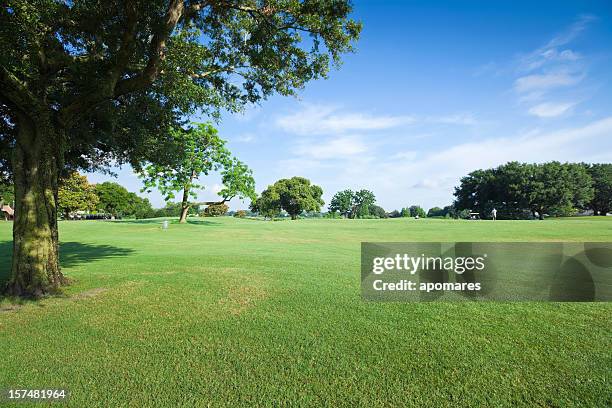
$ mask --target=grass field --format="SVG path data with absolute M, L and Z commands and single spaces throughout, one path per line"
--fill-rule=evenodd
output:
M 0 388 L 69 388 L 71 407 L 154 406 L 158 407 L 252 405 L 339 406 L 490 406 L 603 407 L 612 405 L 612 303 L 373 303 L 360 300 L 359 253 L 360 241 L 611 241 L 612 217 L 563 220 L 483 222 L 397 219 L 391 220 L 309 220 L 270 222 L 222 218 L 196 220 L 161 231 L 159 220 L 113 222 L 61 222 L 63 272 L 75 280 L 62 297 L 15 305 L 4 299 L 0 313 Z M 6 279 L 10 262 L 11 224 L 0 223 L 0 280 Z

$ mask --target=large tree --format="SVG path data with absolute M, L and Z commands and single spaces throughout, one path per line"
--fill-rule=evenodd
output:
M 292 220 L 297 219 L 298 215 L 305 211 L 320 211 L 321 207 L 324 203 L 321 197 L 323 193 L 321 187 L 313 184 L 308 179 L 301 177 L 293 177 L 289 179 L 282 179 L 269 186 L 255 202 L 251 209 L 256 210 L 262 214 L 272 217 L 283 209 L 290 215 Z
M 455 190 L 455 208 L 460 211 L 465 210 L 480 212 L 484 216 L 488 216 L 493 208 L 497 208 L 499 218 L 524 218 L 530 213 L 543 219 L 545 213 L 557 216 L 572 214 L 576 209 L 585 208 L 592 199 L 593 195 L 592 180 L 583 165 L 568 163 L 551 162 L 540 164 L 531 164 L 511 162 L 493 169 L 477 170 L 462 178 L 461 183 Z
M 359 35 L 360 25 L 348 17 L 351 11 L 350 0 L 104 0 L 5 0 L 0 8 L 0 146 L 10 146 L 11 156 L 1 155 L 0 163 L 8 165 L 15 185 L 16 209 L 12 273 L 7 292 L 17 295 L 37 296 L 56 291 L 64 281 L 59 266 L 57 216 L 57 193 L 60 174 L 68 168 L 102 169 L 111 162 L 128 162 L 138 168 L 143 161 L 156 159 L 149 156 L 151 142 L 193 112 L 217 116 L 221 109 L 232 111 L 276 93 L 290 95 L 310 80 L 327 75 L 330 65 L 339 63 L 341 54 L 352 50 L 352 43 Z
M 590 205 L 594 212 L 594 215 L 603 215 L 603 216 L 612 211 L 612 164 L 607 163 L 605 164 L 599 164 L 587 165 L 587 170 L 593 181 L 594 195 Z
M 585 207 L 592 200 L 594 193 L 592 185 L 592 179 L 582 165 L 568 163 L 564 164 L 555 161 L 547 163 L 532 165 L 533 173 L 530 181 L 526 188 L 529 208 L 534 214 L 538 214 L 541 220 L 546 213 L 555 216 L 571 215 L 576 209 Z
M 58 210 L 63 213 L 67 219 L 71 213 L 78 211 L 96 210 L 99 201 L 99 197 L 96 193 L 94 185 L 89 184 L 86 176 L 82 175 L 75 171 L 70 173 L 67 177 L 61 179 L 59 184 L 58 199 Z
M 235 197 L 255 199 L 255 183 L 250 169 L 236 158 L 231 157 L 229 150 L 225 146 L 225 141 L 220 138 L 216 129 L 209 123 L 199 123 L 187 128 L 170 129 L 168 140 L 163 142 L 161 150 L 165 155 L 163 162 L 150 164 L 144 168 L 140 175 L 147 191 L 156 186 L 165 197 L 166 201 L 174 199 L 177 192 L 182 193 L 180 223 L 185 223 L 189 210 L 193 205 L 202 204 L 223 204 Z M 219 193 L 222 199 L 215 202 L 194 203 L 192 199 L 197 198 L 197 190 L 206 188 L 198 182 L 199 178 L 221 169 L 222 179 L 224 187 Z

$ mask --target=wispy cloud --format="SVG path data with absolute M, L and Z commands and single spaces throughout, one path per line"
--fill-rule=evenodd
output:
M 276 126 L 285 131 L 296 135 L 307 136 L 333 135 L 340 136 L 349 133 L 364 133 L 389 129 L 412 125 L 427 124 L 440 124 L 470 126 L 480 123 L 472 113 L 462 113 L 422 116 L 412 114 L 398 115 L 374 115 L 367 113 L 346 111 L 333 106 L 308 104 L 298 111 L 277 117 L 275 121 Z
M 535 74 L 521 77 L 516 80 L 514 84 L 514 87 L 517 92 L 522 93 L 538 91 L 547 91 L 555 88 L 574 85 L 582 80 L 582 75 L 573 74 L 565 72 L 556 72 L 558 73 L 539 74 Z
M 477 125 L 479 122 L 472 113 L 461 113 L 457 114 L 441 116 L 426 117 L 423 121 L 430 123 L 449 124 L 462 125 L 466 125 L 468 126 L 473 125 Z
M 335 107 L 316 105 L 305 105 L 303 109 L 294 113 L 278 117 L 275 122 L 277 126 L 283 130 L 294 134 L 306 136 L 321 135 L 337 135 L 357 131 L 367 131 L 388 129 L 415 122 L 414 118 L 410 116 L 373 115 L 365 113 L 343 112 Z
M 517 95 L 519 103 L 528 105 L 527 110 L 529 114 L 543 118 L 558 117 L 569 111 L 572 106 L 576 105 L 578 101 L 568 102 L 555 101 L 555 94 L 562 89 L 567 90 L 575 89 L 586 77 L 586 73 L 583 62 L 584 56 L 570 47 L 571 43 L 586 30 L 586 28 L 597 18 L 591 15 L 582 15 L 565 30 L 551 39 L 541 47 L 529 53 L 519 56 L 518 61 L 518 71 L 520 76 L 515 79 L 513 88 Z
M 543 46 L 525 55 L 520 56 L 519 61 L 519 69 L 525 71 L 532 71 L 550 63 L 554 63 L 575 61 L 583 57 L 579 53 L 569 48 L 565 48 L 581 34 L 597 17 L 590 15 L 583 15 L 578 17 L 574 23 L 570 25 L 567 29 L 553 37 Z
M 570 110 L 574 105 L 574 103 L 553 103 L 550 102 L 546 103 L 542 103 L 534 106 L 529 109 L 529 114 L 543 118 L 548 118 L 557 117 L 562 115 Z

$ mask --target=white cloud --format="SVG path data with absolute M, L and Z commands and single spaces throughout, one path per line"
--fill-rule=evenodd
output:
M 459 113 L 447 115 L 427 116 L 405 115 L 375 115 L 359 112 L 343 112 L 334 107 L 322 105 L 306 105 L 302 110 L 286 115 L 277 117 L 275 123 L 282 130 L 295 134 L 303 136 L 334 135 L 344 135 L 349 132 L 364 132 L 384 130 L 407 125 L 426 124 L 445 124 L 471 126 L 480 123 L 472 113 Z
M 338 135 L 353 131 L 366 131 L 388 129 L 415 122 L 412 116 L 403 116 L 381 115 L 376 116 L 364 113 L 339 112 L 337 108 L 328 106 L 308 105 L 305 108 L 298 112 L 283 116 L 277 118 L 275 122 L 277 126 L 285 131 L 296 134 L 305 136 L 318 135 Z
M 529 114 L 543 118 L 548 118 L 560 116 L 562 115 L 572 108 L 575 105 L 572 103 L 556 103 L 549 102 L 545 103 L 542 103 L 534 106 L 529 109 Z
M 319 166 L 310 167 L 306 172 L 308 176 L 325 180 L 323 186 L 324 190 L 330 197 L 334 192 L 344 188 L 369 188 L 375 193 L 381 206 L 389 210 L 416 203 L 427 206 L 451 204 L 453 187 L 457 185 L 461 177 L 476 169 L 494 167 L 509 161 L 540 162 L 555 160 L 561 161 L 612 162 L 612 139 L 608 139 L 612 131 L 612 116 L 583 126 L 548 132 L 534 130 L 512 135 L 474 142 L 457 144 L 448 148 L 428 153 L 420 152 L 413 155 L 407 154 L 406 160 L 398 160 L 398 154 L 373 157 L 360 154 L 345 157 L 343 161 L 327 161 Z M 335 175 L 332 179 L 324 177 L 331 172 Z
M 430 117 L 425 120 L 428 122 L 445 124 L 466 125 L 475 125 L 479 123 L 473 115 L 469 113 L 461 113 L 457 114 L 444 116 Z
M 560 104 L 542 103 L 532 106 L 562 88 L 567 88 L 566 92 L 575 92 L 575 87 L 586 78 L 586 72 L 581 61 L 584 57 L 578 52 L 570 47 L 571 43 L 582 33 L 596 17 L 584 14 L 565 30 L 551 39 L 541 47 L 518 58 L 518 70 L 522 75 L 514 81 L 514 90 L 519 95 L 518 102 L 533 105 L 528 108 L 529 114 L 537 116 L 550 118 L 560 116 L 571 108 L 572 104 Z
M 520 93 L 524 93 L 536 91 L 544 91 L 566 86 L 574 85 L 582 80 L 582 76 L 565 72 L 556 72 L 558 73 L 538 74 L 534 74 L 521 77 L 516 80 L 514 84 L 515 90 Z
M 575 61 L 583 57 L 580 54 L 568 48 L 560 49 L 570 43 L 575 39 L 587 28 L 590 23 L 596 19 L 593 15 L 582 15 L 574 23 L 563 32 L 554 37 L 543 46 L 526 55 L 519 57 L 519 69 L 523 71 L 531 71 L 540 68 L 546 64 Z

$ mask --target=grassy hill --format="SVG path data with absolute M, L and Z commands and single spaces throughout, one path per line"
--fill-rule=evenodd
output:
M 370 406 L 512 406 L 607 406 L 612 401 L 610 388 L 612 303 L 365 303 L 359 296 L 360 241 L 609 241 L 612 236 L 612 217 L 535 221 L 371 220 L 309 220 L 270 222 L 223 217 L 191 220 L 187 225 L 171 224 L 167 231 L 160 230 L 160 220 L 110 222 L 90 221 L 60 223 L 63 272 L 74 280 L 64 296 L 16 305 L 5 299 L 0 304 L 0 387 L 27 388 L 67 387 L 71 392 L 69 406 L 179 406 L 272 405 L 272 401 L 297 405 Z M 10 265 L 11 223 L 0 223 L 0 280 L 6 280 Z

